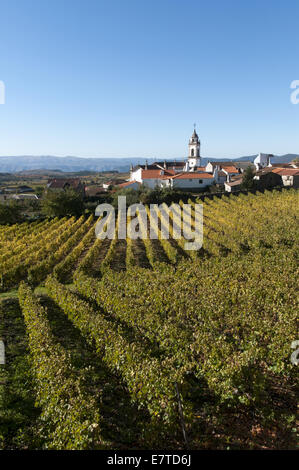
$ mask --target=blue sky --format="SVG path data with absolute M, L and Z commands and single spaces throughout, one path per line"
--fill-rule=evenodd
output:
M 67 155 L 109 157 L 186 157 L 187 143 L 195 121 L 202 144 L 202 155 L 209 157 L 235 157 L 263 152 L 279 154 L 299 152 L 299 106 L 290 103 L 290 83 L 299 79 L 299 0 L 241 0 L 104 0 L 2 0 L 0 4 L 0 78 L 6 85 L 6 103 L 0 106 L 0 155 Z

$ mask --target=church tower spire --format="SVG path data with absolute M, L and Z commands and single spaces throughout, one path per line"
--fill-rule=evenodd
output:
M 201 161 L 200 156 L 200 141 L 196 131 L 196 126 L 194 123 L 194 131 L 190 139 L 189 138 L 188 153 L 188 165 L 190 169 L 194 170 L 195 167 L 200 166 Z

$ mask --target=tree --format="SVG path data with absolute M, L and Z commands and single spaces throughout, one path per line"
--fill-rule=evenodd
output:
M 245 171 L 244 171 L 241 185 L 241 189 L 247 190 L 251 190 L 254 189 L 255 185 L 254 174 L 255 174 L 253 168 L 250 166 L 248 166 Z
M 21 208 L 16 201 L 12 201 L 8 204 L 0 204 L 0 225 L 12 224 L 17 223 L 22 221 Z
M 83 197 L 72 189 L 68 189 L 65 191 L 60 191 L 58 192 L 49 190 L 42 200 L 42 213 L 49 217 L 77 216 L 82 214 L 84 210 Z
M 35 189 L 35 194 L 39 196 L 42 196 L 43 193 L 45 188 L 42 186 L 36 186 Z
M 169 205 L 172 203 L 178 203 L 182 198 L 187 200 L 190 196 L 190 193 L 188 193 L 185 198 L 185 193 L 171 188 L 150 188 L 142 184 L 138 189 L 127 188 L 118 190 L 113 193 L 112 201 L 111 203 L 116 209 L 118 205 L 118 196 L 126 196 L 127 207 L 135 203 L 139 203 L 140 202 L 145 205 L 156 204 L 160 204 L 164 202 Z
M 126 198 L 126 203 L 127 207 L 133 204 L 141 202 L 140 201 L 140 194 L 139 190 L 135 190 L 131 188 L 123 188 L 125 189 L 121 189 L 114 192 L 112 198 L 111 203 L 116 210 L 118 207 L 118 196 L 125 196 Z
M 27 204 L 28 208 L 32 209 L 31 210 L 35 212 L 39 212 L 40 210 L 40 200 L 36 199 L 31 199 L 33 200 L 28 200 Z

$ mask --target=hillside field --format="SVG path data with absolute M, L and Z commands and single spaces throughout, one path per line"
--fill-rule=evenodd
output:
M 0 365 L 0 449 L 182 449 L 186 447 L 193 449 L 294 449 L 296 444 L 296 379 L 298 370 L 291 360 L 291 343 L 297 339 L 298 291 L 298 220 L 299 192 L 293 189 L 209 199 L 204 200 L 203 248 L 198 251 L 185 251 L 185 239 L 161 239 L 161 218 L 157 227 L 157 239 L 113 240 L 95 238 L 96 217 L 53 219 L 0 227 L 0 336 L 6 347 L 6 365 Z M 180 221 L 178 213 L 171 216 L 171 230 Z M 141 226 L 142 233 L 148 233 L 149 226 Z

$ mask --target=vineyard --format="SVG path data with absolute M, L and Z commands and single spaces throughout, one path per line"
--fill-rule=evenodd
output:
M 0 227 L 0 337 L 6 346 L 6 366 L 0 366 L 0 449 L 144 449 L 148 448 L 235 449 L 295 448 L 296 439 L 296 366 L 291 363 L 291 343 L 297 339 L 298 289 L 298 217 L 299 193 L 295 189 L 209 199 L 204 200 L 203 247 L 198 251 L 185 251 L 185 239 L 172 237 L 176 226 L 181 225 L 180 211 L 170 213 L 170 239 L 161 238 L 161 229 L 166 220 L 158 213 L 158 223 L 152 228 L 156 233 L 155 240 L 147 237 L 150 227 L 140 218 L 140 230 L 145 237 L 136 240 L 95 238 L 96 217 L 53 219 Z

